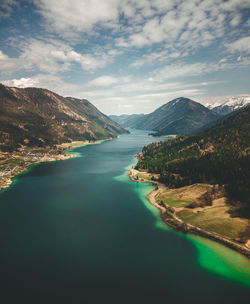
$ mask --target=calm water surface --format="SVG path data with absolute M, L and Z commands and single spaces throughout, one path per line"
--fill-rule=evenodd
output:
M 159 220 L 158 211 L 147 202 L 145 196 L 152 188 L 151 184 L 134 183 L 127 178 L 127 169 L 135 162 L 134 155 L 141 151 L 143 146 L 157 138 L 148 137 L 145 131 L 133 131 L 132 134 L 122 136 L 117 139 L 99 144 L 78 148 L 79 157 L 65 161 L 42 164 L 33 168 L 30 172 L 20 177 L 17 183 L 8 190 L 0 194 L 0 303 L 75 303 L 166 303 L 247 303 L 250 294 L 249 289 L 250 280 L 249 263 L 247 259 L 213 242 L 195 237 L 185 236 L 169 229 Z

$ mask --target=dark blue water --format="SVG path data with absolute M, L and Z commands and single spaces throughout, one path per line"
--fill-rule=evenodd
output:
M 191 242 L 172 231 L 165 231 L 155 227 L 155 217 L 144 205 L 138 194 L 138 186 L 142 190 L 150 186 L 114 178 L 123 174 L 126 167 L 134 161 L 134 155 L 141 151 L 143 146 L 155 139 L 149 137 L 141 130 L 128 135 L 124 135 L 117 139 L 99 144 L 76 149 L 82 156 L 70 160 L 48 163 L 34 167 L 32 171 L 20 177 L 18 183 L 0 196 L 0 303 L 75 303 L 208 303 L 246 303 L 249 296 L 249 289 L 203 269 L 197 262 L 197 250 Z

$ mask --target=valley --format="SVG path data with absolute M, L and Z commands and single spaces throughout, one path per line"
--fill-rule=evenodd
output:
M 224 304 L 247 303 L 250 295 L 250 36 L 250 0 L 71 0 L 0 0 L 0 286 L 0 304 L 152 304 L 156 303 L 185 304 Z
M 243 108 L 227 117 L 215 112 L 190 99 L 181 97 L 167 103 L 152 113 L 147 115 L 142 114 L 115 116 L 108 117 L 103 114 L 88 101 L 69 97 L 65 98 L 47 90 L 32 88 L 25 89 L 9 88 L 1 85 L 0 90 L 2 107 L 0 111 L 1 120 L 0 129 L 0 190 L 8 188 L 13 182 L 16 176 L 20 175 L 39 163 L 68 159 L 77 156 L 73 153 L 65 153 L 70 149 L 114 138 L 123 133 L 128 133 L 125 127 L 152 130 L 155 137 L 161 135 L 166 139 L 159 142 L 151 143 L 138 154 L 138 162 L 135 168 L 130 171 L 130 175 L 133 180 L 154 183 L 159 187 L 153 199 L 154 203 L 162 210 L 170 210 L 170 218 L 174 215 L 174 223 L 167 217 L 162 215 L 163 219 L 172 227 L 185 232 L 189 231 L 210 238 L 215 239 L 249 256 L 249 241 L 250 237 L 249 220 L 249 188 L 247 184 L 249 172 L 247 165 L 249 161 L 249 108 L 247 104 L 248 100 L 236 99 L 236 108 Z M 182 135 L 196 132 L 196 135 Z M 228 104 L 233 104 L 231 99 Z

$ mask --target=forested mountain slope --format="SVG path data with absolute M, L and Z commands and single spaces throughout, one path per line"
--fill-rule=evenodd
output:
M 57 94 L 45 89 L 35 88 L 23 88 L 8 87 L 0 84 L 0 150 L 5 151 L 11 151 L 23 146 L 48 146 L 74 140 L 93 140 L 114 137 L 122 133 L 126 132 L 125 130 L 102 113 L 87 100 L 81 100 L 73 98 L 65 98 Z
M 202 127 L 210 123 L 214 123 L 218 119 L 220 118 L 220 115 L 216 113 L 205 107 L 199 103 L 187 98 L 181 97 L 168 102 L 160 107 L 153 112 L 149 114 L 145 115 L 131 115 L 111 116 L 111 118 L 125 127 L 129 127 L 137 129 L 152 130 L 157 131 L 156 135 L 184 134 L 190 134 L 196 131 Z
M 229 200 L 236 202 L 239 201 L 247 204 L 244 209 L 242 207 L 240 212 L 246 216 L 250 217 L 250 189 L 249 185 L 250 177 L 250 108 L 249 106 L 234 113 L 218 124 L 198 134 L 190 136 L 181 136 L 172 140 L 157 143 L 153 143 L 144 148 L 136 168 L 149 170 L 149 172 L 160 173 L 160 180 L 164 183 L 171 187 L 179 187 L 196 183 L 224 184 Z

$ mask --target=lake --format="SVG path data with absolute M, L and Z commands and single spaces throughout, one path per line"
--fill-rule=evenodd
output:
M 136 162 L 135 155 L 140 152 L 143 146 L 160 139 L 147 136 L 147 132 L 137 130 L 113 140 L 74 149 L 78 153 L 78 157 L 63 161 L 41 164 L 19 177 L 13 186 L 0 194 L 0 303 L 47 303 L 158 303 L 245 303 L 250 294 L 250 264 L 248 259 L 237 253 L 211 241 L 173 231 L 165 226 L 160 219 L 158 211 L 146 201 L 146 194 L 153 189 L 153 185 L 129 181 L 127 170 Z

